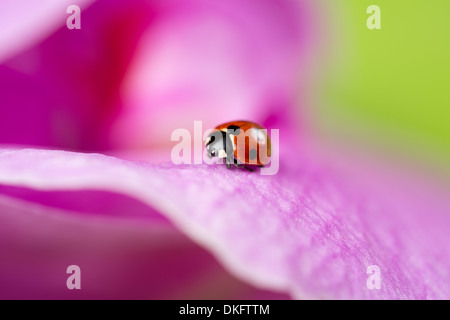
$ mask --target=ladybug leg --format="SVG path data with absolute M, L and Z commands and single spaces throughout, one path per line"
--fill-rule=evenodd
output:
M 234 154 L 233 145 L 231 140 L 229 134 L 225 134 L 224 144 L 224 148 L 226 153 L 226 163 L 227 169 L 229 169 L 231 168 L 231 164 L 234 163 Z
M 231 150 L 231 152 L 227 153 L 227 155 L 225 159 L 226 165 L 228 170 L 229 169 L 231 168 L 231 164 L 235 163 L 234 162 L 234 155 Z M 228 150 L 230 150 L 229 148 Z
M 237 159 L 234 159 L 234 165 L 238 168 L 242 168 L 248 171 L 252 172 L 255 170 L 251 168 L 244 164 L 240 163 L 239 163 Z
M 229 157 L 227 157 L 226 160 L 226 165 L 227 169 L 230 169 L 231 167 L 231 162 L 229 161 Z
M 238 162 L 238 161 L 235 157 L 233 163 L 237 168 L 241 168 L 245 166 L 244 165 Z

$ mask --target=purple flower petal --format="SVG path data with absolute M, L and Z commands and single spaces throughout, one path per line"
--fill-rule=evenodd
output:
M 2 23 L 0 30 L 0 62 L 2 62 L 14 54 L 23 50 L 47 36 L 53 31 L 59 28 L 63 25 L 65 26 L 67 17 L 66 9 L 75 2 L 68 0 L 42 0 L 40 1 L 26 0 L 17 1 L 13 0 L 3 0 L 0 4 L 0 20 Z M 76 4 L 85 8 L 93 0 L 77 0 Z
M 176 166 L 172 164 L 152 165 L 136 162 L 131 162 L 96 154 L 79 154 L 66 151 L 18 150 L 1 150 L 0 155 L 0 185 L 22 187 L 40 190 L 98 190 L 120 194 L 139 200 L 166 216 L 178 228 L 196 242 L 211 252 L 227 269 L 240 278 L 256 286 L 288 293 L 297 298 L 389 298 L 396 299 L 449 298 L 449 269 L 450 255 L 447 248 L 449 220 L 446 203 L 439 193 L 396 179 L 390 181 L 377 171 L 378 182 L 390 183 L 380 188 L 378 184 L 364 183 L 305 160 L 295 170 L 281 165 L 278 175 L 266 176 L 239 170 L 228 170 L 221 166 L 193 165 Z M 381 290 L 367 289 L 367 266 L 378 265 L 381 271 Z M 74 227 L 72 235 L 66 237 L 65 245 L 75 245 L 82 233 Z M 3 220 L 21 214 L 3 205 Z M 56 219 L 59 215 L 46 210 L 46 219 Z M 15 271 L 2 265 L 2 275 Z M 30 211 L 22 215 L 25 220 L 30 213 L 32 221 L 37 218 Z M 8 224 L 1 224 L 1 235 L 8 230 Z M 49 253 L 54 249 L 53 244 L 49 242 Z M 54 234 L 51 239 L 57 239 L 63 235 Z M 16 236 L 18 242 L 26 235 Z M 100 236 L 89 239 L 102 241 Z M 84 219 L 95 219 L 92 214 Z M 41 239 L 49 234 L 37 235 Z
M 248 118 L 263 124 L 294 121 L 288 109 L 295 106 L 300 92 L 298 81 L 305 81 L 314 27 L 310 22 L 312 9 L 308 1 L 287 1 L 249 0 L 244 3 L 237 0 L 222 1 L 188 0 L 153 1 L 141 0 L 119 1 L 97 1 L 82 11 L 82 30 L 68 30 L 65 24 L 67 17 L 63 1 L 44 1 L 48 3 L 57 2 L 61 16 L 51 11 L 52 18 L 43 17 L 58 30 L 39 43 L 17 34 L 14 39 L 23 39 L 28 47 L 0 64 L 0 100 L 5 107 L 0 122 L 0 143 L 17 144 L 88 152 L 116 149 L 167 147 L 170 135 L 174 128 L 187 127 L 200 118 L 206 128 L 216 126 L 218 119 L 225 121 L 237 118 Z M 23 10 L 15 6 L 13 11 L 1 11 L 16 21 L 27 21 L 18 16 L 23 12 L 37 14 L 39 10 Z M 47 23 L 36 23 L 35 28 L 29 28 L 28 23 L 22 23 L 24 29 L 44 33 Z M 3 46 L 0 41 L 0 50 L 9 48 L 13 43 Z
M 0 205 L 0 285 L 0 299 L 24 298 L 39 299 L 154 299 L 207 298 L 272 299 L 285 297 L 284 295 L 258 289 L 243 283 L 230 275 L 204 250 L 183 235 L 166 219 L 147 205 L 120 194 L 110 192 L 91 190 L 69 191 L 65 187 L 55 191 L 46 191 L 26 188 L 26 177 L 21 183 L 1 186 Z M 65 285 L 67 267 L 73 264 L 80 266 L 82 273 L 82 291 L 69 291 Z M 67 153 L 55 157 L 63 161 L 65 156 L 76 155 Z M 47 152 L 37 152 L 43 155 Z M 10 160 L 14 160 L 16 153 Z

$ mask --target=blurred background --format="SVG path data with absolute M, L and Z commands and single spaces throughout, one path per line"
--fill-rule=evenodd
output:
M 424 170 L 445 182 L 449 179 L 450 133 L 448 123 L 450 113 L 450 98 L 447 93 L 449 86 L 450 64 L 447 57 L 450 53 L 450 43 L 448 39 L 450 24 L 444 16 L 450 5 L 447 1 L 420 1 L 416 0 L 404 2 L 394 1 L 344 1 L 334 4 L 329 1 L 325 3 L 332 8 L 332 15 L 329 21 L 335 36 L 330 42 L 333 46 L 332 54 L 319 78 L 314 93 L 317 103 L 310 114 L 314 121 L 314 131 L 331 145 L 349 145 L 373 157 L 387 158 L 401 166 L 416 170 Z M 381 8 L 381 30 L 370 30 L 364 27 L 367 15 L 362 14 L 372 2 Z
M 450 146 L 448 78 L 450 68 L 449 57 L 449 24 L 445 15 L 450 6 L 448 1 L 411 1 L 405 2 L 379 0 L 376 4 L 381 8 L 381 30 L 368 30 L 366 8 L 373 2 L 361 0 L 282 1 L 278 4 L 269 1 L 240 3 L 233 1 L 130 1 L 127 5 L 117 1 L 75 1 L 3 1 L 0 67 L 0 143 L 36 146 L 78 151 L 138 150 L 146 152 L 169 147 L 169 135 L 175 128 L 192 126 L 193 120 L 204 120 L 205 127 L 213 127 L 221 121 L 248 118 L 264 122 L 277 117 L 284 108 L 296 109 L 296 121 L 293 125 L 310 141 L 338 150 L 384 158 L 447 179 L 449 175 Z M 82 8 L 81 30 L 68 30 L 66 8 L 73 3 Z
M 84 152 L 96 152 L 152 162 L 170 160 L 171 132 L 179 127 L 193 130 L 194 120 L 202 120 L 204 130 L 230 120 L 247 119 L 281 130 L 299 141 L 304 148 L 323 149 L 332 154 L 385 163 L 439 182 L 448 188 L 450 175 L 450 95 L 450 46 L 449 1 L 441 0 L 424 1 L 360 0 L 247 0 L 166 0 L 95 1 L 63 0 L 21 1 L 3 0 L 0 4 L 0 144 L 5 147 L 13 145 Z M 373 4 L 381 7 L 381 30 L 368 30 L 366 8 Z M 74 4 L 81 7 L 81 29 L 68 30 L 66 8 Z M 22 191 L 0 187 L 0 191 L 25 199 Z M 85 205 L 85 212 L 103 196 L 99 195 Z M 134 203 L 137 213 L 148 209 Z M 212 287 L 203 278 L 205 293 Z M 120 204 L 132 206 L 126 198 Z M 149 237 L 142 229 L 142 238 Z M 171 254 L 162 254 L 168 260 Z

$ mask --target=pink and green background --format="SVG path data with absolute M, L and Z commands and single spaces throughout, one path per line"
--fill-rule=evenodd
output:
M 338 299 L 448 299 L 450 295 L 450 239 L 449 170 L 450 154 L 449 99 L 450 49 L 447 1 L 367 1 L 363 0 L 277 1 L 138 0 L 128 1 L 3 1 L 0 8 L 0 299 L 238 299 L 251 298 Z M 273 177 L 219 166 L 174 165 L 170 162 L 171 132 L 178 128 L 192 129 L 194 120 L 201 120 L 205 129 L 236 119 L 247 119 L 280 131 L 280 172 Z M 67 290 L 65 269 L 75 263 L 82 271 L 82 290 Z M 66 8 L 74 3 L 81 7 L 81 30 L 66 29 Z M 381 269 L 382 289 L 368 290 L 366 268 L 377 264 Z M 366 26 L 368 5 L 381 7 L 381 30 L 369 30 Z

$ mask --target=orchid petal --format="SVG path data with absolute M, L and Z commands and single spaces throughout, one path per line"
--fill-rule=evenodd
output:
M 161 215 L 144 204 L 119 194 L 91 190 L 85 191 L 46 191 L 7 186 L 3 186 L 0 198 L 0 299 L 187 299 L 279 299 L 287 296 L 255 288 L 240 281 L 224 270 L 210 254 L 183 235 Z M 66 274 L 67 266 L 76 265 L 81 268 L 81 290 L 67 290 L 66 281 L 70 274 Z
M 0 30 L 0 62 L 29 47 L 48 36 L 51 32 L 56 30 L 62 26 L 65 26 L 68 15 L 66 12 L 67 8 L 75 2 L 68 0 L 46 0 L 42 1 L 22 0 L 18 1 L 12 0 L 3 0 L 0 4 L 0 21 L 2 22 Z M 76 1 L 77 6 L 87 7 L 92 0 L 81 0 Z
M 79 154 L 70 152 L 24 149 L 20 150 L 1 150 L 0 155 L 0 184 L 44 190 L 100 190 L 122 194 L 139 200 L 166 216 L 180 230 L 209 251 L 229 270 L 238 277 L 256 286 L 291 294 L 295 298 L 416 299 L 449 297 L 449 277 L 448 268 L 450 257 L 447 248 L 449 219 L 444 202 L 423 190 L 421 202 L 414 201 L 414 197 L 409 197 L 410 203 L 404 202 L 399 193 L 398 203 L 387 201 L 386 194 L 360 184 L 355 185 L 352 180 L 304 160 L 301 170 L 283 166 L 275 176 L 265 176 L 252 172 L 226 169 L 222 166 L 161 164 L 153 165 L 141 162 L 132 162 L 96 154 Z M 370 290 L 367 286 L 367 268 L 372 265 L 378 265 L 382 274 L 382 286 L 380 290 Z M 431 211 L 425 213 L 419 203 L 430 206 Z M 388 190 L 397 194 L 391 185 Z

